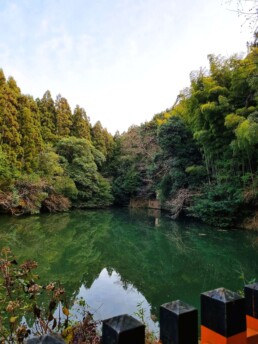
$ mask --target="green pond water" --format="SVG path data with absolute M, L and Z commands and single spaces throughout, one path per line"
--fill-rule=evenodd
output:
M 187 221 L 175 222 L 165 215 L 154 211 L 121 209 L 111 209 L 92 211 L 74 211 L 69 213 L 45 215 L 17 218 L 5 216 L 0 216 L 0 247 L 9 246 L 15 254 L 19 262 L 25 259 L 35 259 L 39 266 L 38 271 L 42 284 L 48 281 L 61 281 L 71 302 L 77 297 L 84 297 L 96 319 L 103 319 L 125 313 L 133 315 L 137 310 L 137 304 L 141 303 L 141 307 L 145 309 L 145 317 L 151 328 L 156 329 L 158 325 L 149 318 L 154 314 L 158 317 L 159 306 L 164 303 L 179 299 L 199 308 L 200 293 L 223 286 L 236 292 L 243 288 L 242 274 L 248 280 L 258 277 L 258 233 L 236 230 L 224 230 L 209 227 L 195 222 Z

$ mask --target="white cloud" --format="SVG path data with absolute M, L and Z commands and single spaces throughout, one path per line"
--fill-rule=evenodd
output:
M 92 121 L 101 120 L 102 124 L 114 133 L 116 129 L 122 131 L 132 124 L 138 124 L 150 119 L 156 113 L 172 105 L 178 92 L 189 84 L 189 72 L 207 64 L 206 56 L 210 53 L 226 55 L 245 50 L 245 41 L 252 35 L 244 29 L 241 35 L 241 21 L 235 13 L 229 11 L 216 0 L 183 1 L 179 0 L 115 0 L 111 2 L 106 0 L 93 1 L 89 0 L 47 0 L 43 2 L 38 0 L 17 0 L 6 3 L 0 14 L 0 31 L 6 33 L 0 43 L 0 58 L 5 72 L 14 76 L 23 92 L 32 94 L 39 98 L 49 88 L 54 98 L 58 92 L 65 96 L 73 107 L 78 104 L 85 108 Z M 11 26 L 7 23 L 16 23 Z

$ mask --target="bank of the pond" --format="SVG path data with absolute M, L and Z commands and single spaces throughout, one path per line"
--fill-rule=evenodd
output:
M 129 208 L 138 209 L 148 209 L 152 212 L 158 214 L 159 210 L 165 212 L 173 221 L 177 221 L 183 218 L 189 218 L 194 221 L 195 217 L 191 212 L 190 208 L 191 200 L 192 195 L 189 194 L 187 190 L 185 190 L 179 194 L 177 198 L 172 199 L 169 201 L 163 203 L 159 200 L 155 199 L 134 198 L 130 200 Z M 244 221 L 241 216 L 236 222 L 234 226 L 226 226 L 225 228 L 248 230 L 258 231 L 258 209 L 255 208 L 249 211 L 249 215 L 244 218 Z M 210 225 L 221 228 L 222 227 L 215 220 L 213 224 L 210 219 Z M 198 219 L 200 222 L 205 223 L 202 219 Z

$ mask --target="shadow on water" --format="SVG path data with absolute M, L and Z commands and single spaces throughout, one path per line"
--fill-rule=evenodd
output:
M 250 279 L 258 276 L 258 234 L 241 231 L 226 231 L 209 227 L 190 221 L 175 222 L 157 211 L 118 209 L 92 211 L 74 211 L 69 213 L 18 218 L 1 217 L 0 222 L 1 247 L 9 245 L 19 261 L 30 258 L 36 260 L 39 265 L 38 271 L 42 283 L 59 279 L 64 285 L 71 302 L 77 296 L 83 296 L 96 314 L 96 318 L 101 319 L 122 313 L 133 314 L 137 309 L 137 303 L 141 303 L 148 317 L 152 314 L 158 316 L 159 306 L 163 303 L 178 299 L 199 307 L 199 293 L 222 286 L 235 291 L 243 288 L 243 282 L 240 278 L 241 274 Z

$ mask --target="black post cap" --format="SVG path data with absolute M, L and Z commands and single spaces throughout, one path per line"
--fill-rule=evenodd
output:
M 227 338 L 229 337 L 246 331 L 245 301 L 245 299 L 236 293 L 231 291 L 224 288 L 219 288 L 201 294 L 201 324 L 211 330 Z
M 252 284 L 246 285 L 244 289 L 246 304 L 246 314 L 256 319 L 258 319 L 258 283 L 254 283 Z
M 102 334 L 102 344 L 145 344 L 145 327 L 142 323 L 131 316 L 126 314 L 107 319 L 103 321 Z
M 179 300 L 177 300 L 172 302 L 164 304 L 160 306 L 160 339 L 162 342 L 162 344 L 190 344 L 198 344 L 198 314 L 197 309 Z

